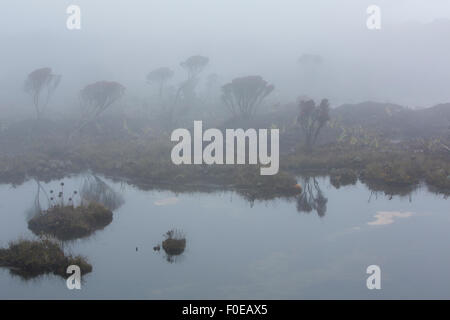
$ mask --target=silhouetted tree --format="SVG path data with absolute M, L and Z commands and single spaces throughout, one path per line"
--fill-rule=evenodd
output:
M 146 78 L 148 82 L 149 83 L 153 83 L 157 85 L 159 89 L 159 98 L 161 99 L 164 88 L 165 83 L 171 78 L 173 77 L 174 73 L 172 70 L 166 67 L 161 67 L 152 71 L 148 74 Z
M 330 117 L 329 113 L 330 109 L 328 99 L 323 99 L 318 107 L 313 100 L 301 101 L 299 105 L 300 112 L 297 118 L 297 122 L 304 133 L 305 137 L 305 146 L 307 150 L 311 150 L 316 141 L 319 134 L 324 125 L 329 121 Z
M 187 72 L 188 76 L 188 80 L 190 80 L 196 78 L 203 70 L 209 62 L 209 58 L 203 56 L 197 55 L 189 57 L 186 61 L 180 63 L 180 64 Z
M 57 75 L 53 74 L 51 68 L 46 67 L 35 70 L 29 74 L 25 82 L 24 87 L 25 91 L 32 96 L 33 103 L 35 107 L 37 118 L 42 117 L 44 110 L 48 103 L 51 97 L 58 86 L 61 80 L 61 75 Z
M 97 119 L 99 115 L 115 102 L 122 97 L 125 91 L 125 87 L 118 82 L 101 81 L 88 85 L 83 89 L 82 89 L 79 96 L 83 111 L 82 119 L 77 129 L 79 130 L 92 121 Z
M 265 97 L 266 97 L 274 90 L 274 86 L 269 84 L 260 76 L 249 76 L 232 79 L 232 82 L 227 84 L 222 87 L 222 99 L 234 116 L 240 114 L 242 117 L 248 119 L 255 113 L 256 109 L 261 103 Z
M 199 81 L 199 75 L 203 70 L 209 62 L 209 58 L 200 55 L 196 55 L 190 57 L 180 64 L 187 72 L 187 80 L 181 83 L 177 93 L 175 102 L 177 103 L 181 97 L 186 104 L 189 104 L 196 100 L 196 95 L 195 90 Z

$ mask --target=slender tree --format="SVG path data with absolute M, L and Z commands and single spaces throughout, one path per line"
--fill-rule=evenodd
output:
M 317 107 L 314 100 L 300 101 L 300 112 L 297 118 L 297 122 L 305 135 L 305 146 L 307 150 L 311 150 L 317 139 L 321 130 L 330 119 L 330 105 L 327 99 L 323 99 Z
M 184 61 L 180 63 L 181 67 L 185 69 L 187 73 L 187 80 L 183 81 L 180 85 L 176 97 L 175 102 L 177 103 L 181 97 L 187 105 L 191 103 L 196 100 L 196 94 L 195 90 L 199 82 L 199 76 L 209 62 L 209 58 L 200 55 L 196 55 L 188 58 Z
M 174 73 L 172 70 L 166 67 L 161 67 L 152 71 L 148 74 L 146 78 L 148 83 L 152 84 L 156 84 L 158 87 L 159 93 L 159 97 L 161 100 L 165 84 L 168 80 L 173 77 Z
M 53 94 L 58 86 L 61 80 L 61 75 L 53 74 L 51 68 L 46 67 L 44 68 L 37 69 L 30 73 L 25 81 L 24 88 L 25 92 L 31 95 L 33 103 L 35 107 L 36 113 L 37 118 L 41 118 L 44 112 L 45 107 L 47 106 L 50 99 Z

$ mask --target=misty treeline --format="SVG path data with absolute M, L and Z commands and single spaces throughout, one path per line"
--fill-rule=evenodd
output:
M 175 73 L 170 66 L 160 66 L 149 71 L 146 76 L 145 81 L 151 94 L 146 104 L 154 105 L 152 111 L 158 116 L 158 120 L 163 127 L 170 129 L 180 124 L 179 119 L 184 118 L 194 110 L 203 110 L 199 113 L 193 113 L 195 117 L 213 116 L 249 121 L 257 114 L 266 99 L 275 90 L 275 86 L 259 75 L 239 76 L 225 83 L 217 73 L 211 73 L 204 77 L 204 71 L 209 66 L 210 58 L 200 55 L 192 55 L 179 64 L 185 73 L 184 81 L 176 84 L 172 82 Z M 126 94 L 126 87 L 119 82 L 103 80 L 85 85 L 78 93 L 77 114 L 69 139 L 75 135 L 87 125 L 98 120 L 105 111 L 120 100 Z M 32 71 L 27 77 L 24 84 L 24 91 L 30 95 L 37 119 L 43 119 L 46 115 L 46 108 L 62 80 L 62 75 L 56 74 L 51 67 L 43 67 Z M 324 99 L 317 107 L 312 99 L 300 100 L 297 122 L 305 137 L 305 145 L 307 149 L 311 149 L 323 127 L 329 119 L 329 107 L 328 100 Z M 322 56 L 310 54 L 303 54 L 298 61 L 307 77 L 313 81 L 315 69 L 322 61 Z M 198 89 L 203 76 L 205 85 L 201 95 Z

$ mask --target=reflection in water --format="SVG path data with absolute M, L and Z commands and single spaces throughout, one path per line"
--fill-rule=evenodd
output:
M 304 212 L 309 213 L 315 210 L 319 217 L 324 217 L 326 213 L 328 200 L 323 194 L 318 182 L 315 177 L 305 177 L 301 179 L 301 183 L 300 183 L 303 187 L 303 191 L 297 200 L 297 204 L 296 206 L 298 212 Z
M 176 197 L 169 197 L 171 198 L 167 198 L 155 201 L 154 204 L 158 206 L 163 206 L 175 204 L 178 202 L 178 198 Z
M 365 283 L 365 278 L 351 276 L 359 274 L 378 257 L 378 261 L 389 261 L 389 291 L 381 290 L 379 298 L 448 298 L 450 255 L 445 254 L 450 240 L 449 229 L 448 201 L 431 193 L 424 187 L 414 193 L 412 203 L 395 195 L 391 201 L 380 192 L 377 201 L 375 192 L 370 203 L 366 202 L 371 191 L 362 182 L 350 187 L 333 188 L 326 177 L 297 178 L 305 193 L 297 198 L 272 202 L 256 201 L 252 210 L 247 202 L 233 193 L 197 193 L 176 195 L 183 205 L 155 205 L 156 200 L 175 198 L 173 191 L 143 191 L 133 186 L 121 189 L 121 183 L 99 176 L 105 182 L 124 197 L 125 202 L 116 215 L 114 224 L 81 241 L 64 242 L 66 254 L 75 253 L 86 255 L 95 269 L 86 279 L 89 283 L 89 289 L 77 291 L 77 297 L 89 299 L 113 298 L 192 299 L 239 297 L 243 298 L 292 299 L 299 298 L 373 298 L 373 292 L 361 290 Z M 35 181 L 30 181 L 14 189 L 7 185 L 0 186 L 0 219 L 0 247 L 6 247 L 9 242 L 21 237 L 35 239 L 24 220 L 23 212 L 33 203 L 39 187 Z M 72 299 L 74 292 L 67 290 L 61 277 L 50 274 L 23 285 L 18 278 L 12 279 L 8 269 L 0 269 L 0 298 L 57 298 Z M 64 191 L 70 193 L 81 188 L 87 176 L 82 175 L 65 179 Z M 414 213 L 409 219 L 395 215 L 381 215 L 383 224 L 391 217 L 395 223 L 387 225 L 373 224 L 376 213 Z M 50 190 L 60 191 L 60 180 L 41 184 L 51 198 Z M 177 250 L 171 251 L 168 238 L 185 239 Z M 170 232 L 163 237 L 166 231 L 175 227 L 184 231 L 190 239 Z M 424 290 L 413 290 L 403 280 L 407 278 L 415 279 L 417 287 Z M 39 188 L 40 205 L 45 211 L 46 201 L 45 192 Z M 326 202 L 326 221 L 316 218 L 316 210 L 324 214 Z M 296 207 L 307 210 L 312 216 L 296 213 Z M 435 294 L 423 296 L 425 290 Z M 155 245 L 156 252 L 150 250 Z M 437 264 L 428 262 L 439 260 Z
M 410 203 L 412 200 L 411 196 L 413 192 L 419 188 L 420 184 L 412 185 L 391 185 L 378 183 L 370 181 L 363 181 L 372 192 L 372 194 L 375 193 L 375 194 L 382 193 L 387 196 L 391 201 L 394 196 L 409 196 Z
M 390 212 L 383 211 L 379 211 L 375 216 L 376 220 L 368 222 L 368 225 L 375 225 L 377 226 L 382 225 L 386 225 L 394 223 L 394 219 L 397 218 L 407 218 L 412 216 L 414 214 L 411 212 L 402 212 L 388 211 Z
M 112 211 L 124 203 L 123 196 L 115 191 L 100 178 L 92 174 L 85 177 L 80 193 L 75 190 L 65 195 L 66 188 L 64 182 L 59 183 L 60 188 L 59 192 L 55 189 L 47 192 L 40 182 L 36 180 L 37 186 L 36 195 L 31 209 L 27 210 L 28 222 L 28 228 L 36 235 L 50 235 L 59 240 L 65 241 L 69 241 L 89 236 L 96 231 L 104 228 L 111 223 L 113 219 L 113 215 Z M 45 199 L 47 203 L 45 206 L 42 199 Z
M 101 179 L 93 174 L 91 174 L 86 177 L 84 182 L 80 190 L 83 201 L 89 203 L 93 202 L 98 203 L 103 205 L 110 210 L 115 210 L 119 208 L 124 202 L 123 196 L 114 190 Z
M 32 204 L 28 210 L 27 209 L 26 213 L 28 220 L 32 218 L 37 215 L 50 206 L 50 198 L 48 194 L 41 184 L 37 179 L 34 179 L 35 182 L 37 186 L 36 193 L 35 197 Z M 41 197 L 44 196 L 47 203 L 45 209 L 43 209 L 41 202 Z

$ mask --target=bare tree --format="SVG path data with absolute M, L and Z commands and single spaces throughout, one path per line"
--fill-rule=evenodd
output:
M 44 68 L 37 69 L 30 73 L 25 81 L 24 88 L 25 92 L 26 92 L 32 96 L 33 103 L 35 107 L 36 113 L 37 118 L 41 118 L 48 103 L 51 97 L 58 86 L 61 80 L 61 75 L 57 75 L 53 74 L 51 68 L 46 67 Z
M 232 80 L 232 82 L 227 84 L 222 87 L 222 99 L 234 116 L 240 114 L 242 117 L 248 119 L 255 113 L 256 109 L 261 103 L 265 97 L 266 97 L 274 90 L 274 86 L 269 84 L 260 76 L 248 76 L 246 77 L 236 78 Z
M 300 108 L 300 112 L 297 118 L 297 122 L 300 126 L 305 135 L 305 146 L 307 150 L 311 150 L 316 141 L 319 134 L 321 130 L 330 119 L 330 115 L 329 114 L 330 110 L 329 103 L 327 99 L 323 99 L 318 107 L 313 100 L 301 101 L 299 106 Z
M 164 88 L 165 85 L 168 80 L 173 77 L 174 73 L 172 70 L 166 67 L 161 67 L 152 71 L 148 74 L 146 78 L 148 83 L 152 84 L 153 83 L 157 85 L 159 89 L 159 98 L 161 99 Z

